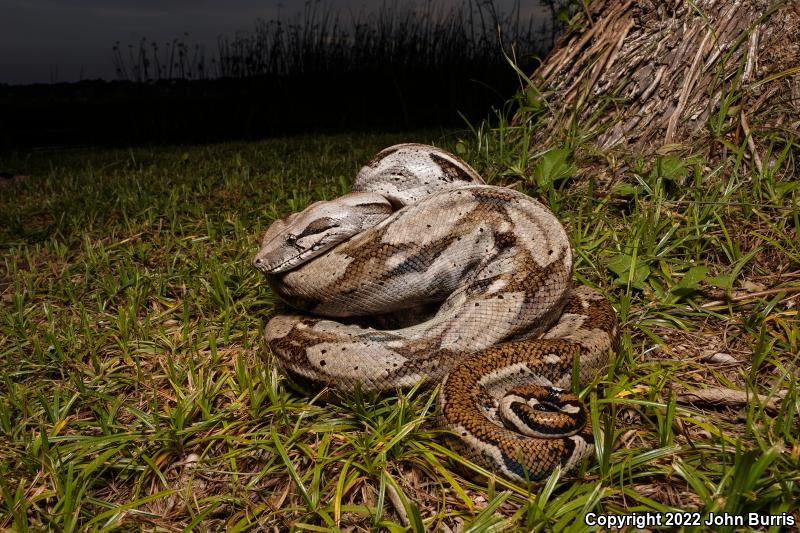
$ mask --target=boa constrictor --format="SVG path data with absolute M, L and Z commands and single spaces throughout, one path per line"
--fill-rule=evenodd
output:
M 572 261 L 569 241 L 561 224 L 547 208 L 527 195 L 505 188 L 488 186 L 470 166 L 452 154 L 430 146 L 404 143 L 380 151 L 358 174 L 351 193 L 331 201 L 318 202 L 269 226 L 253 264 L 266 275 L 279 298 L 305 313 L 274 316 L 266 326 L 266 338 L 281 367 L 290 374 L 345 392 L 356 389 L 381 391 L 442 381 L 439 399 L 441 425 L 459 437 L 460 451 L 480 464 L 515 481 L 541 481 L 559 465 L 568 470 L 595 449 L 586 409 L 576 396 L 562 390 L 569 387 L 576 361 L 581 381 L 587 381 L 604 368 L 617 343 L 618 329 L 615 313 L 605 298 L 589 287 L 570 288 Z

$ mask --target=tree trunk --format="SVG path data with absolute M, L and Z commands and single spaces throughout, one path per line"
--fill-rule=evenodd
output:
M 740 142 L 748 142 L 754 158 L 759 158 L 750 134 L 751 130 L 781 130 L 797 138 L 800 122 L 800 2 L 765 0 L 593 0 L 574 18 L 570 28 L 536 72 L 533 81 L 552 111 L 545 126 L 533 133 L 533 146 L 545 144 L 558 128 L 566 128 L 572 119 L 576 125 L 592 124 L 594 145 L 604 150 L 616 147 L 646 153 L 669 145 L 712 146 L 708 139 L 736 136 Z

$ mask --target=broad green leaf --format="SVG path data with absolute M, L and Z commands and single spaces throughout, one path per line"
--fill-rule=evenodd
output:
M 558 181 L 569 177 L 575 173 L 577 169 L 574 164 L 568 162 L 570 155 L 570 151 L 564 148 L 558 148 L 549 151 L 541 156 L 534 169 L 534 181 L 541 187 L 546 187 Z

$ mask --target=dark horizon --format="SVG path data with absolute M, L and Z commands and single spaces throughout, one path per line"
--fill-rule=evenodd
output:
M 301 14 L 308 2 L 301 0 L 234 0 L 224 3 L 217 0 L 202 0 L 195 2 L 187 0 L 117 0 L 106 2 L 99 0 L 81 0 L 66 6 L 52 0 L 0 0 L 0 84 L 17 85 L 39 83 L 71 82 L 96 79 L 117 80 L 112 49 L 117 41 L 125 53 L 129 44 L 136 48 L 143 38 L 161 45 L 179 38 L 192 48 L 197 44 L 203 48 L 207 59 L 215 56 L 219 37 L 234 38 L 238 32 L 251 33 L 258 20 L 280 19 L 290 21 Z M 383 5 L 402 9 L 424 7 L 428 3 L 400 0 L 383 4 L 369 4 L 361 0 L 317 0 L 311 5 L 340 14 L 344 22 L 350 13 L 373 13 Z M 538 0 L 519 0 L 520 16 L 525 19 L 532 15 L 544 15 Z M 464 4 L 467 0 L 431 0 L 433 9 L 445 11 Z M 517 4 L 517 0 L 494 0 L 500 13 L 509 13 Z
M 454 5 L 446 16 L 436 14 L 445 4 L 430 3 L 426 12 L 408 11 L 409 4 L 390 4 L 374 16 L 333 24 L 333 5 L 317 2 L 300 18 L 260 23 L 256 31 L 227 38 L 222 52 L 196 56 L 191 34 L 168 47 L 160 43 L 155 51 L 148 42 L 120 43 L 117 53 L 109 48 L 102 77 L 84 67 L 76 78 L 66 78 L 62 70 L 50 73 L 46 83 L 12 85 L 0 84 L 0 146 L 124 145 L 141 143 L 218 141 L 228 139 L 251 139 L 305 132 L 325 132 L 372 129 L 390 130 L 465 126 L 464 120 L 480 121 L 520 90 L 521 80 L 502 52 L 513 54 L 522 72 L 532 72 L 548 48 L 551 34 L 532 18 L 516 20 L 497 12 L 499 4 L 447 0 Z M 241 5 L 255 0 L 237 0 Z M 210 8 L 211 0 L 200 6 Z

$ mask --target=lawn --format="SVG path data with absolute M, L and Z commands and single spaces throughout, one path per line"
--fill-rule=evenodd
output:
M 744 141 L 710 160 L 678 147 L 644 159 L 592 152 L 579 132 L 550 151 L 530 151 L 513 126 L 494 129 L 298 137 L 187 147 L 15 152 L 0 155 L 0 167 L 21 175 L 0 185 L 0 530 L 298 530 L 587 530 L 586 513 L 689 512 L 800 518 L 800 397 L 797 390 L 800 338 L 800 221 L 796 139 L 776 138 L 761 141 L 763 168 L 756 170 Z M 457 151 L 492 183 L 513 185 L 548 204 L 566 225 L 575 251 L 575 279 L 603 289 L 617 309 L 623 332 L 621 347 L 605 375 L 579 390 L 593 413 L 598 452 L 576 471 L 553 476 L 541 487 L 520 486 L 486 474 L 448 450 L 434 424 L 436 391 L 417 389 L 386 397 L 355 397 L 333 406 L 295 388 L 274 368 L 261 334 L 277 303 L 263 277 L 249 264 L 262 235 L 273 219 L 346 192 L 360 165 L 383 146 L 406 141 L 433 143 Z

